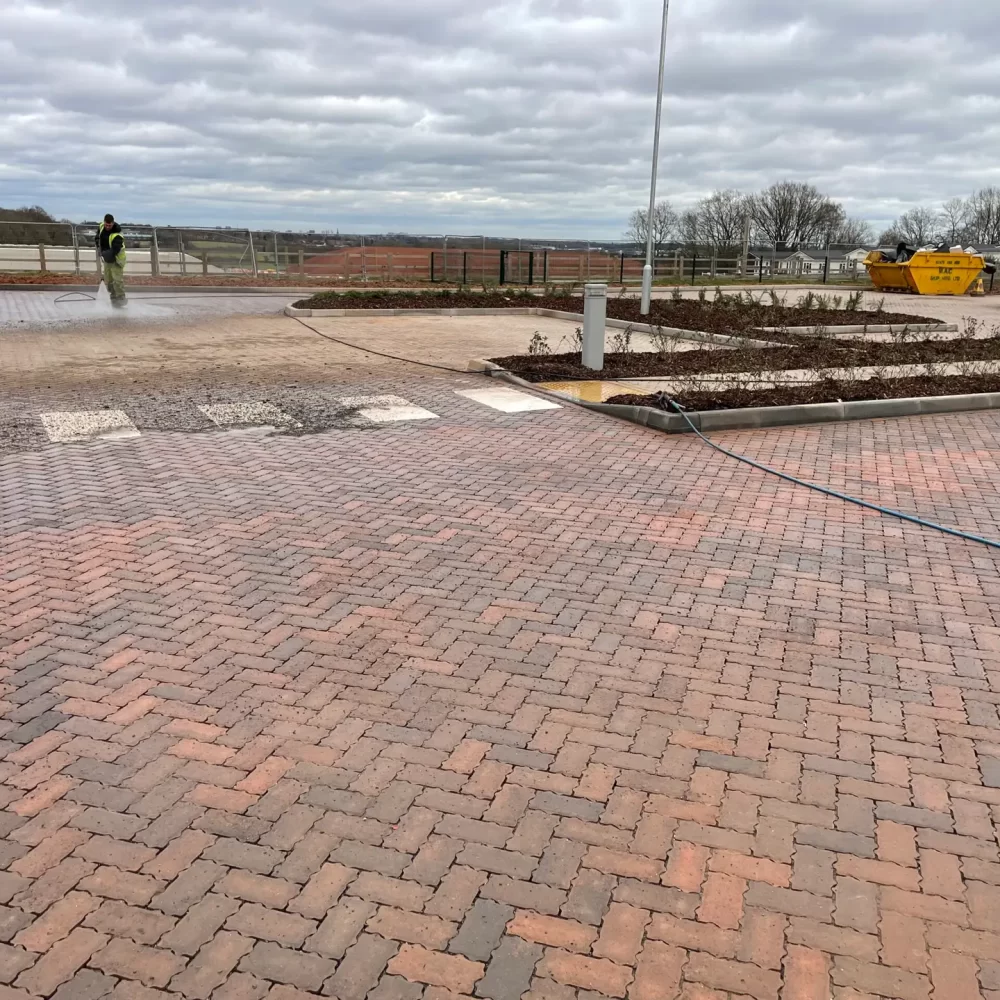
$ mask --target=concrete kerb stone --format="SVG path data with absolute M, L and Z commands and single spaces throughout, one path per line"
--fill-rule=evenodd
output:
M 712 411 L 692 411 L 687 414 L 696 428 L 704 433 L 715 430 L 752 429 L 792 425 L 864 420 L 982 410 L 1000 409 L 1000 392 L 947 396 L 921 397 L 735 409 Z M 468 364 L 468 370 L 482 373 L 530 390 L 562 404 L 570 402 L 590 410 L 670 433 L 690 433 L 691 429 L 683 416 L 646 406 L 587 402 L 547 389 L 513 374 L 492 362 L 473 358 Z

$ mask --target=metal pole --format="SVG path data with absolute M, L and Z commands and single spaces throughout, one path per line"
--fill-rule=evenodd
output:
M 275 274 L 277 276 L 280 270 L 279 268 L 278 255 L 278 236 L 275 231 L 273 234 Z
M 748 213 L 744 223 L 742 252 L 741 269 L 741 277 L 749 277 L 749 248 L 751 224 L 751 218 Z
M 76 274 L 80 274 L 80 254 L 77 230 L 75 225 L 71 225 L 71 230 L 72 242 L 74 253 L 74 270 Z
M 254 277 L 258 277 L 258 270 L 253 238 L 252 230 L 248 230 L 249 240 L 249 245 L 251 260 L 252 272 Z
M 180 272 L 182 275 L 186 275 L 186 260 L 183 242 L 183 231 L 178 231 L 178 243 L 180 263 Z M 256 274 L 256 268 L 254 273 Z
M 159 257 L 157 231 L 154 226 L 151 232 L 151 272 L 154 277 L 160 275 Z
M 652 161 L 649 208 L 647 218 L 647 236 L 646 259 L 643 274 L 640 313 L 644 315 L 649 315 L 653 273 L 653 254 L 654 220 L 659 143 L 666 41 L 669 6 L 669 0 L 664 0 L 661 33 L 653 150 Z

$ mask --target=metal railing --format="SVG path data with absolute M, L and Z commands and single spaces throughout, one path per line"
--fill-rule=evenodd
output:
M 644 249 L 633 242 L 400 234 L 360 235 L 197 227 L 162 227 L 122 224 L 127 248 L 126 272 L 131 276 L 216 276 L 239 275 L 302 283 L 453 284 L 580 284 L 591 280 L 631 286 L 641 281 Z M 657 282 L 702 284 L 714 281 L 769 281 L 866 282 L 862 253 L 852 246 L 853 257 L 830 249 L 791 253 L 768 247 L 751 247 L 746 258 L 735 248 L 659 247 L 653 274 Z M 98 224 L 0 222 L 0 271 L 96 274 L 101 266 L 94 239 Z

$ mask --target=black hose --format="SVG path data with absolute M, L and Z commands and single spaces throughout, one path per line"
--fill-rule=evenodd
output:
M 970 541 L 980 543 L 993 548 L 1000 549 L 1000 542 L 931 521 L 890 508 L 875 504 L 809 481 L 801 479 L 780 471 L 716 444 L 696 427 L 684 408 L 665 393 L 658 393 L 658 398 L 663 409 L 671 409 L 682 416 L 689 427 L 702 441 L 721 453 L 759 470 L 794 484 L 814 490 L 824 495 L 832 497 L 893 517 Z

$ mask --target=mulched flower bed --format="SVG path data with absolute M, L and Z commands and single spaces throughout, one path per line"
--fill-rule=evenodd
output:
M 607 301 L 607 316 L 612 319 L 727 335 L 744 335 L 763 327 L 917 324 L 940 323 L 937 319 L 880 311 L 810 308 L 753 303 L 733 296 L 722 302 L 692 300 L 653 299 L 649 316 L 642 316 L 638 297 L 611 296 Z M 570 295 L 534 294 L 526 290 L 473 292 L 444 290 L 424 292 L 323 292 L 294 303 L 296 308 L 329 309 L 510 308 L 536 307 L 583 314 L 583 297 Z
M 689 411 L 702 411 L 837 402 L 843 402 L 1000 392 L 1000 374 L 979 375 L 924 376 L 856 381 L 827 380 L 809 385 L 794 385 L 755 389 L 740 386 L 708 390 L 677 392 L 671 397 Z M 606 403 L 645 406 L 668 410 L 657 394 L 645 395 L 623 394 L 607 399 Z
M 766 348 L 743 347 L 718 349 L 704 348 L 665 354 L 647 353 L 606 353 L 604 370 L 597 372 L 580 365 L 580 353 L 521 355 L 492 358 L 493 362 L 531 382 L 604 378 L 609 379 L 677 377 L 727 372 L 762 373 L 796 369 L 821 372 L 826 369 L 913 364 L 938 364 L 1000 360 L 1000 335 L 989 338 L 924 339 L 907 342 L 871 342 L 799 337 L 794 346 Z

